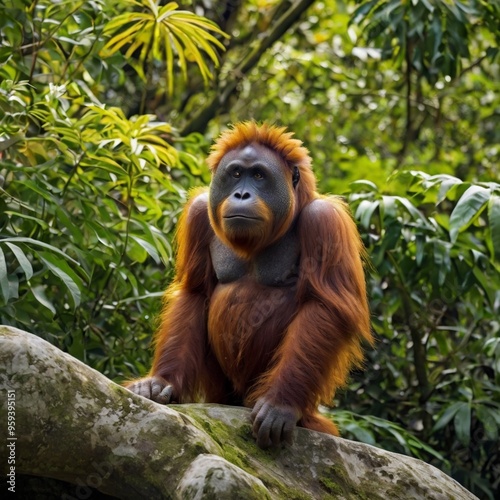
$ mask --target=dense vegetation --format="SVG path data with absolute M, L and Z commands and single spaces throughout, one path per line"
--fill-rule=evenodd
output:
M 210 181 L 204 160 L 213 137 L 230 122 L 246 119 L 269 120 L 289 126 L 311 151 L 322 191 L 343 194 L 349 199 L 372 261 L 367 273 L 377 346 L 369 353 L 365 371 L 353 374 L 351 388 L 338 396 L 336 415 L 345 436 L 422 458 L 449 473 L 482 499 L 500 494 L 500 166 L 500 55 L 500 3 L 486 0 L 246 1 L 172 3 L 150 0 L 4 0 L 0 10 L 0 321 L 38 334 L 117 381 L 147 372 L 150 362 L 150 343 L 162 290 L 171 276 L 173 230 L 188 188 Z

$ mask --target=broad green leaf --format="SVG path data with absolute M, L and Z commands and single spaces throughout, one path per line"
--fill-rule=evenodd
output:
M 366 2 L 356 9 L 352 15 L 348 25 L 354 24 L 355 25 L 360 24 L 364 20 L 371 10 L 380 0 L 371 0 Z
M 10 287 L 8 277 L 7 265 L 4 253 L 0 246 L 0 289 L 6 303 L 10 298 Z
M 92 220 L 88 220 L 84 223 L 91 229 L 92 229 L 96 236 L 98 241 L 103 245 L 111 249 L 115 250 L 115 242 L 113 237 L 113 233 L 104 226 L 98 222 Z
M 477 281 L 481 286 L 485 293 L 490 303 L 490 305 L 494 307 L 495 301 L 495 294 L 492 285 L 491 280 L 477 265 L 472 268 L 472 272 Z
M 378 186 L 374 183 L 368 180 L 358 180 L 349 184 L 350 188 L 365 188 L 370 191 L 374 192 L 378 192 L 379 191 Z M 358 191 L 358 189 L 355 190 Z
M 384 195 L 380 204 L 380 211 L 381 219 L 385 221 L 386 217 L 389 220 L 385 222 L 390 222 L 390 218 L 391 219 L 395 219 L 397 216 L 397 210 L 395 201 L 395 197 L 389 196 Z
M 9 238 L 4 238 L 0 240 L 0 242 L 7 243 L 7 242 L 20 243 L 24 243 L 28 245 L 39 246 L 47 249 L 56 254 L 60 255 L 69 261 L 78 266 L 79 266 L 79 263 L 60 250 L 56 247 L 40 241 L 36 240 L 32 238 L 22 237 L 7 237 Z
M 149 225 L 143 221 L 136 221 L 143 230 L 146 236 L 148 236 L 150 241 L 154 241 L 154 247 L 161 257 L 162 261 L 166 265 L 170 262 L 173 252 L 169 240 L 165 236 L 163 232 L 159 231 L 156 227 Z
M 33 269 L 31 264 L 29 260 L 26 256 L 21 248 L 14 244 L 9 242 L 4 243 L 9 247 L 16 257 L 25 275 L 27 281 L 29 281 L 33 275 Z
M 355 218 L 360 221 L 361 226 L 365 228 L 369 228 L 372 215 L 379 205 L 379 200 L 372 201 L 366 200 L 362 200 L 359 205 L 356 211 Z
M 409 199 L 395 195 L 394 199 L 398 201 L 402 205 L 406 208 L 407 211 L 412 215 L 414 219 L 422 221 L 427 228 L 433 229 L 425 217 L 412 203 Z
M 173 93 L 173 85 L 174 73 L 173 61 L 174 47 L 178 57 L 182 77 L 186 79 L 186 58 L 195 61 L 202 76 L 205 81 L 212 77 L 209 67 L 200 51 L 204 52 L 216 67 L 220 64 L 216 49 L 225 50 L 224 46 L 211 32 L 223 37 L 230 38 L 214 22 L 185 10 L 178 10 L 178 4 L 171 2 L 162 7 L 158 1 L 148 0 L 146 4 L 137 4 L 147 11 L 141 13 L 129 12 L 119 15 L 105 26 L 105 33 L 110 34 L 116 33 L 105 45 L 103 52 L 113 53 L 128 45 L 125 57 L 130 59 L 133 54 L 140 50 L 138 61 L 142 64 L 136 65 L 131 64 L 141 77 L 145 78 L 142 62 L 152 64 L 155 59 L 160 59 L 165 55 L 167 88 L 169 93 Z M 123 30 L 123 25 L 128 27 Z
M 150 243 L 145 240 L 144 239 L 134 235 L 131 235 L 131 238 L 135 240 L 140 246 L 144 248 L 148 254 L 152 257 L 156 264 L 160 264 L 161 262 L 158 252 L 154 246 Z
M 406 449 L 408 449 L 407 441 L 406 440 L 398 428 L 389 426 L 387 429 L 391 435 L 392 434 L 395 437 L 398 443 Z
M 19 297 L 19 279 L 17 275 L 18 274 L 12 273 L 9 277 L 9 284 L 10 298 L 13 299 L 18 299 Z
M 54 38 L 57 39 L 57 40 L 68 43 L 74 45 L 85 46 L 87 42 L 83 42 L 79 40 L 75 37 L 76 38 L 71 38 L 64 36 L 59 36 Z
M 454 420 L 454 425 L 456 434 L 458 439 L 463 445 L 467 446 L 470 442 L 471 422 L 471 407 L 469 403 L 462 402 L 460 405 L 455 415 Z
M 4 213 L 8 215 L 18 217 L 23 219 L 30 220 L 40 225 L 42 229 L 46 230 L 49 227 L 47 223 L 43 220 L 37 217 L 35 217 L 28 215 L 27 214 L 9 210 L 6 210 Z
M 41 196 L 47 201 L 50 203 L 54 202 L 53 194 L 41 188 L 39 184 L 31 180 L 24 180 L 23 185 Z
M 450 217 L 450 238 L 452 242 L 456 242 L 459 232 L 463 231 L 469 227 L 480 214 L 485 207 L 490 195 L 490 190 L 477 185 L 473 185 L 467 189 L 459 200 Z
M 493 194 L 490 198 L 488 205 L 489 234 L 490 242 L 491 240 L 491 250 L 492 258 L 500 262 L 500 196 Z
M 87 155 L 89 159 L 94 161 L 87 161 L 84 163 L 90 167 L 102 168 L 120 176 L 125 175 L 126 171 L 121 165 L 111 158 L 102 154 L 97 155 L 97 154 L 90 153 Z M 105 146 L 103 143 L 101 146 Z M 110 154 L 109 152 L 104 154 Z M 106 165 L 102 165 L 103 162 Z M 105 142 L 110 142 L 109 140 Z
M 449 252 L 449 248 L 441 241 L 434 241 L 434 258 L 435 268 L 438 273 L 438 282 L 441 287 L 444 283 L 447 275 L 451 268 L 451 262 Z
M 453 187 L 463 182 L 459 179 L 451 176 L 446 176 L 446 177 L 441 184 L 438 192 L 436 204 L 439 204 L 446 199 L 447 195 Z
M 146 260 L 148 254 L 143 245 L 139 245 L 133 238 L 129 242 L 126 250 L 127 255 L 132 261 L 142 263 Z
M 484 347 L 489 356 L 493 356 L 494 353 L 497 348 L 499 348 L 499 354 L 500 352 L 500 337 L 496 338 L 492 338 L 486 341 L 484 345 Z
M 61 279 L 68 289 L 74 308 L 79 307 L 81 299 L 81 294 L 79 286 L 77 284 L 78 281 L 83 289 L 83 284 L 76 274 L 71 270 L 66 262 L 47 252 L 37 252 L 40 258 L 47 266 L 52 273 Z
M 493 441 L 497 441 L 499 436 L 499 427 L 497 423 L 496 415 L 498 411 L 492 408 L 480 404 L 475 408 L 476 412 L 477 418 L 482 422 L 487 439 Z
M 70 233 L 74 243 L 80 246 L 83 245 L 83 236 L 82 228 L 77 226 L 74 222 L 75 222 L 67 213 L 62 207 L 57 207 L 56 210 L 57 217 L 59 224 L 62 230 L 66 229 Z
M 421 265 L 423 260 L 425 248 L 426 238 L 427 237 L 423 234 L 418 233 L 415 238 L 416 248 L 416 252 L 415 256 L 417 265 Z
M 360 426 L 356 423 L 351 423 L 344 427 L 345 430 L 353 434 L 358 441 L 372 445 L 376 445 L 376 441 L 372 433 Z
M 38 302 L 50 311 L 54 317 L 56 314 L 56 310 L 54 306 L 50 300 L 47 297 L 45 293 L 45 287 L 41 286 L 31 287 L 31 291 Z
M 439 430 L 443 428 L 454 418 L 456 414 L 464 403 L 462 402 L 456 402 L 448 407 L 441 416 L 438 420 L 433 427 L 431 432 L 434 433 Z

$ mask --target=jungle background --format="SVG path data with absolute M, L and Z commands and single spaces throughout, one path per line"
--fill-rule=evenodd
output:
M 350 387 L 337 395 L 333 410 L 343 436 L 420 458 L 444 470 L 481 498 L 492 499 L 500 496 L 500 67 L 500 2 L 496 0 L 381 0 L 359 1 L 249 0 L 166 2 L 158 0 L 1 0 L 0 5 L 0 321 L 37 334 L 118 382 L 147 373 L 152 358 L 151 340 L 164 289 L 172 277 L 174 227 L 190 188 L 211 181 L 204 161 L 214 138 L 232 122 L 249 119 L 287 125 L 310 151 L 321 192 L 344 195 L 349 202 L 370 256 L 367 277 L 376 347 L 368 351 L 365 369 L 353 373 Z

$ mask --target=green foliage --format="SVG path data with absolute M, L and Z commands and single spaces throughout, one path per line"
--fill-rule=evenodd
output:
M 424 0 L 318 1 L 259 58 L 256 49 L 278 33 L 289 13 L 304 2 L 187 2 L 183 11 L 175 3 L 149 0 L 5 0 L 0 9 L 0 321 L 37 333 L 116 380 L 146 373 L 150 365 L 150 343 L 162 291 L 172 276 L 172 234 L 188 188 L 209 182 L 210 176 L 203 162 L 212 139 L 228 122 L 254 118 L 288 125 L 310 150 L 322 192 L 347 193 L 370 256 L 369 289 L 377 347 L 367 355 L 366 370 L 355 374 L 350 390 L 339 397 L 343 410 L 334 414 L 346 436 L 424 459 L 445 470 L 482 498 L 494 498 L 499 489 L 500 369 L 500 128 L 499 3 L 485 0 Z M 177 132 L 182 128 L 199 131 L 188 135 Z
M 340 411 L 332 412 L 332 416 L 339 424 L 345 434 L 357 440 L 385 449 L 390 449 L 394 451 L 415 457 L 425 461 L 432 457 L 438 460 L 444 465 L 450 466 L 443 456 L 431 447 L 416 437 L 412 432 L 397 424 L 388 420 L 368 415 L 359 415 L 345 410 Z
M 492 20 L 500 17 L 500 7 L 497 2 L 476 1 L 416 0 L 405 2 L 398 0 L 372 0 L 365 2 L 354 11 L 350 23 L 362 27 L 367 43 L 374 45 L 382 58 L 394 60 L 397 65 L 402 65 L 403 61 L 407 61 L 407 67 L 412 67 L 432 84 L 436 83 L 439 77 L 448 77 L 455 78 L 462 70 L 463 58 L 470 58 L 471 33 L 478 27 L 486 36 L 490 33 L 495 35 L 497 43 L 500 39 L 500 29 L 492 24 Z M 498 48 L 491 47 L 488 56 L 498 55 Z M 484 19 L 487 29 L 481 27 L 478 19 Z
M 0 70 L 0 193 L 0 291 L 1 321 L 40 334 L 112 377 L 119 378 L 146 370 L 149 360 L 148 350 L 162 288 L 166 285 L 172 258 L 171 234 L 187 188 L 205 174 L 196 153 L 206 144 L 195 136 L 181 139 L 170 124 L 158 121 L 153 114 L 126 116 L 121 108 L 103 105 L 101 81 L 114 80 L 127 60 L 120 54 L 109 55 L 97 65 L 104 41 L 103 30 L 115 13 L 103 3 L 81 2 L 77 4 L 41 2 L 12 2 L 1 21 L 2 44 L 11 48 L 3 53 L 4 63 Z M 197 42 L 208 23 L 193 14 L 185 15 L 170 4 L 167 14 L 173 16 L 175 27 L 183 33 L 184 47 Z M 182 50 L 178 54 L 186 62 Z
M 500 33 L 498 2 L 476 1 L 464 2 L 432 0 L 414 1 L 387 0 L 375 2 L 320 1 L 314 3 L 292 32 L 270 49 L 245 81 L 226 115 L 211 126 L 214 130 L 230 121 L 255 117 L 293 125 L 292 129 L 310 150 L 324 191 L 342 193 L 348 189 L 350 182 L 362 178 L 381 184 L 396 168 L 418 169 L 433 174 L 447 173 L 463 179 L 488 181 L 499 179 L 500 131 L 498 126 L 500 99 L 497 82 L 499 78 L 498 52 Z M 442 41 L 426 50 L 435 24 L 437 19 L 443 32 Z M 252 24 L 242 22 L 238 27 L 240 37 L 250 36 Z M 222 76 L 231 71 L 231 52 L 245 49 L 237 47 L 228 53 Z M 462 27 L 459 32 L 449 27 L 452 19 Z M 452 44 L 468 46 L 466 53 Z M 465 29 L 467 35 L 454 38 Z M 405 52 L 409 38 L 410 53 Z
M 498 239 L 491 229 L 498 226 L 498 212 L 486 209 L 500 194 L 500 183 L 472 184 L 448 175 L 431 175 L 413 170 L 394 175 L 389 190 L 403 193 L 399 196 L 383 194 L 376 185 L 364 182 L 353 182 L 350 199 L 368 249 L 373 267 L 369 280 L 373 325 L 379 340 L 373 360 L 375 370 L 368 370 L 357 391 L 366 391 L 371 403 L 362 411 L 409 427 L 413 435 L 443 455 L 452 457 L 447 462 L 424 447 L 418 448 L 472 490 L 489 494 L 488 481 L 493 484 L 498 470 L 494 467 L 500 424 L 500 373 L 498 369 L 500 324 L 498 314 L 500 303 L 500 267 Z M 378 425 L 371 428 L 368 441 L 384 446 L 389 436 Z M 366 430 L 366 418 L 348 423 L 347 430 L 359 438 L 362 434 L 358 427 Z M 411 439 L 394 436 L 395 446 L 403 446 L 403 452 L 421 455 L 411 448 Z M 482 472 L 469 473 L 471 462 L 473 470 Z
M 124 367 L 114 368 L 119 350 L 134 348 L 141 352 L 149 342 L 149 332 L 156 307 L 150 298 L 155 297 L 165 280 L 157 266 L 162 261 L 169 267 L 172 256 L 171 242 L 167 235 L 174 223 L 183 191 L 182 187 L 172 179 L 171 173 L 179 163 L 177 151 L 160 136 L 172 130 L 168 125 L 154 123 L 151 116 L 126 118 L 121 111 L 83 103 L 79 107 L 69 94 L 76 87 L 73 83 L 69 88 L 53 87 L 33 102 L 27 102 L 26 86 L 13 93 L 9 91 L 2 103 L 13 102 L 22 110 L 26 123 L 16 133 L 28 132 L 35 123 L 40 131 L 36 136 L 23 136 L 8 149 L 2 168 L 3 179 L 2 198 L 0 271 L 2 280 L 2 322 L 16 325 L 50 337 L 56 344 L 99 368 L 112 377 L 123 375 Z M 111 343 L 103 336 L 106 331 L 116 331 L 116 340 Z M 13 110 L 5 115 L 7 121 L 18 112 Z
M 126 0 L 120 3 L 142 8 L 140 12 L 128 12 L 117 16 L 106 24 L 104 34 L 115 34 L 102 49 L 103 56 L 112 55 L 126 45 L 130 45 L 124 56 L 128 59 L 138 50 L 139 54 L 137 61 L 132 60 L 133 66 L 145 81 L 143 66 L 147 60 L 151 69 L 154 61 L 166 61 L 166 79 L 169 95 L 173 93 L 174 50 L 178 56 L 180 68 L 185 80 L 187 76 L 187 60 L 196 62 L 205 82 L 213 77 L 200 49 L 207 55 L 215 66 L 219 65 L 218 56 L 212 45 L 224 51 L 224 46 L 219 40 L 209 33 L 211 31 L 219 35 L 227 37 L 212 21 L 184 10 L 179 12 L 177 3 L 171 2 L 161 6 L 160 1 L 146 0 L 141 1 L 131 0 Z

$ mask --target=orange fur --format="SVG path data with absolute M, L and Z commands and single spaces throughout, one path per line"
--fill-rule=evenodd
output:
M 305 416 L 314 415 L 319 402 L 330 403 L 337 388 L 344 386 L 351 367 L 360 364 L 363 358 L 361 339 L 373 343 L 370 326 L 363 268 L 360 256 L 362 245 L 355 225 L 346 209 L 345 204 L 336 198 L 322 198 L 304 209 L 299 220 L 299 237 L 301 244 L 301 265 L 297 290 L 298 312 L 288 328 L 283 341 L 275 353 L 272 368 L 260 378 L 248 396 L 251 405 L 263 396 L 269 398 L 279 405 L 300 406 Z
M 295 198 L 283 228 L 276 228 L 243 245 L 243 252 L 251 268 L 253 255 L 285 232 L 294 223 L 301 253 L 298 280 L 294 287 L 274 287 L 260 284 L 250 275 L 226 284 L 218 283 L 211 259 L 210 246 L 217 232 L 229 246 L 233 244 L 217 221 L 210 223 L 206 192 L 198 191 L 185 208 L 179 223 L 176 277 L 166 293 L 161 325 L 156 337 L 156 350 L 151 375 L 161 376 L 174 386 L 175 400 L 183 402 L 204 399 L 209 402 L 226 403 L 242 402 L 252 407 L 260 397 L 278 406 L 290 406 L 300 411 L 299 425 L 332 434 L 339 434 L 334 423 L 316 413 L 320 402 L 330 403 L 336 389 L 345 385 L 350 368 L 360 364 L 363 358 L 361 342 L 373 343 L 362 260 L 363 246 L 347 205 L 337 197 L 324 197 L 317 194 L 309 154 L 300 142 L 282 128 L 246 122 L 234 126 L 217 140 L 208 161 L 213 171 L 227 152 L 254 143 L 262 144 L 281 155 L 290 171 L 296 165 L 300 171 L 300 180 L 295 191 L 290 184 L 290 195 Z M 272 216 L 263 205 L 259 210 L 268 227 L 272 227 Z M 219 206 L 215 217 L 221 220 L 219 211 L 224 209 Z
M 218 207 L 214 218 L 209 211 L 210 222 L 217 236 L 227 245 L 233 248 L 237 254 L 243 258 L 247 258 L 263 249 L 276 239 L 274 228 L 274 216 L 262 200 L 257 199 L 256 204 L 258 207 L 258 212 L 262 218 L 262 220 L 249 229 L 247 233 L 243 235 L 239 234 L 236 236 L 224 225 L 222 216 L 225 211 L 225 205 L 227 200 Z M 284 230 L 288 229 L 288 225 Z

